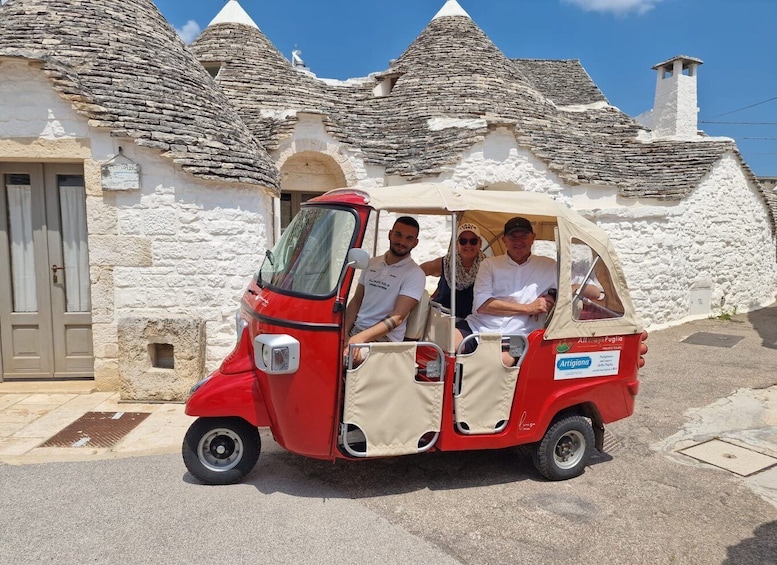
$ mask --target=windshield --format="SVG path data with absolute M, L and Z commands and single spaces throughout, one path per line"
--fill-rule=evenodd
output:
M 356 216 L 352 211 L 319 207 L 309 206 L 301 209 L 283 233 L 279 241 L 272 251 L 268 250 L 259 274 L 259 284 L 281 290 L 317 297 L 329 296 L 334 292 L 340 277 L 356 226 Z

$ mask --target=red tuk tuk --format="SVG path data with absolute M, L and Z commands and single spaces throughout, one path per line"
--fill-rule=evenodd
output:
M 647 336 L 633 307 L 622 270 L 605 231 L 546 194 L 452 189 L 440 184 L 414 184 L 374 189 L 349 188 L 333 190 L 304 204 L 273 249 L 267 251 L 259 271 L 246 290 L 236 317 L 238 342 L 219 369 L 193 387 L 185 412 L 198 418 L 185 435 L 181 454 L 190 473 L 207 484 L 226 484 L 240 481 L 257 463 L 261 446 L 258 428 L 269 427 L 276 442 L 288 451 L 314 458 L 352 460 L 427 452 L 496 449 L 530 444 L 536 469 L 551 481 L 581 475 L 594 448 L 603 449 L 604 425 L 631 415 L 639 385 L 638 370 L 644 363 Z M 353 353 L 343 356 L 345 309 L 356 270 L 365 267 L 370 256 L 362 247 L 369 232 L 378 243 L 382 213 L 438 216 L 438 223 L 450 225 L 452 246 L 457 226 L 464 222 L 478 225 L 488 254 L 505 253 L 501 238 L 504 222 L 516 214 L 530 219 L 543 253 L 556 255 L 558 274 L 556 305 L 543 326 L 529 335 L 478 334 L 475 352 L 466 354 L 454 347 L 455 301 L 448 310 L 424 297 L 409 316 L 405 341 L 363 344 L 368 352 L 360 366 L 352 363 Z M 573 289 L 593 281 L 603 290 L 601 301 L 592 301 Z M 507 368 L 500 358 L 504 342 L 519 362 Z

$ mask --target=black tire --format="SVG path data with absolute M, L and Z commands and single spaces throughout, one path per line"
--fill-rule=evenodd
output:
M 258 429 L 241 418 L 199 418 L 190 427 L 185 435 L 182 447 L 183 460 L 189 472 L 203 483 L 215 485 L 232 484 L 238 482 L 252 470 L 258 460 L 261 449 L 261 441 Z
M 533 453 L 533 462 L 539 473 L 549 480 L 564 480 L 576 477 L 583 473 L 594 446 L 595 439 L 591 422 L 582 416 L 569 416 L 557 421 L 551 425 L 540 442 L 535 445 Z

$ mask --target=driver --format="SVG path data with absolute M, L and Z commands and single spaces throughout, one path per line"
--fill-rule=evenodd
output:
M 345 345 L 344 355 L 348 355 L 348 345 L 355 343 L 363 343 L 377 341 L 402 341 L 405 334 L 406 318 L 421 298 L 425 289 L 425 274 L 412 258 L 411 251 L 418 245 L 419 223 L 413 218 L 406 215 L 397 219 L 388 235 L 389 249 L 385 254 L 372 259 L 366 269 L 361 273 L 357 289 L 346 310 L 345 329 L 349 338 Z M 360 355 L 357 349 L 355 361 L 360 361 Z

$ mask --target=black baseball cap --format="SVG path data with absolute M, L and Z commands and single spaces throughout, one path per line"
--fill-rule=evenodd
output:
M 523 231 L 533 233 L 533 228 L 531 222 L 527 219 L 523 217 L 513 217 L 505 223 L 504 228 L 504 235 L 507 236 L 512 233 L 518 231 Z

